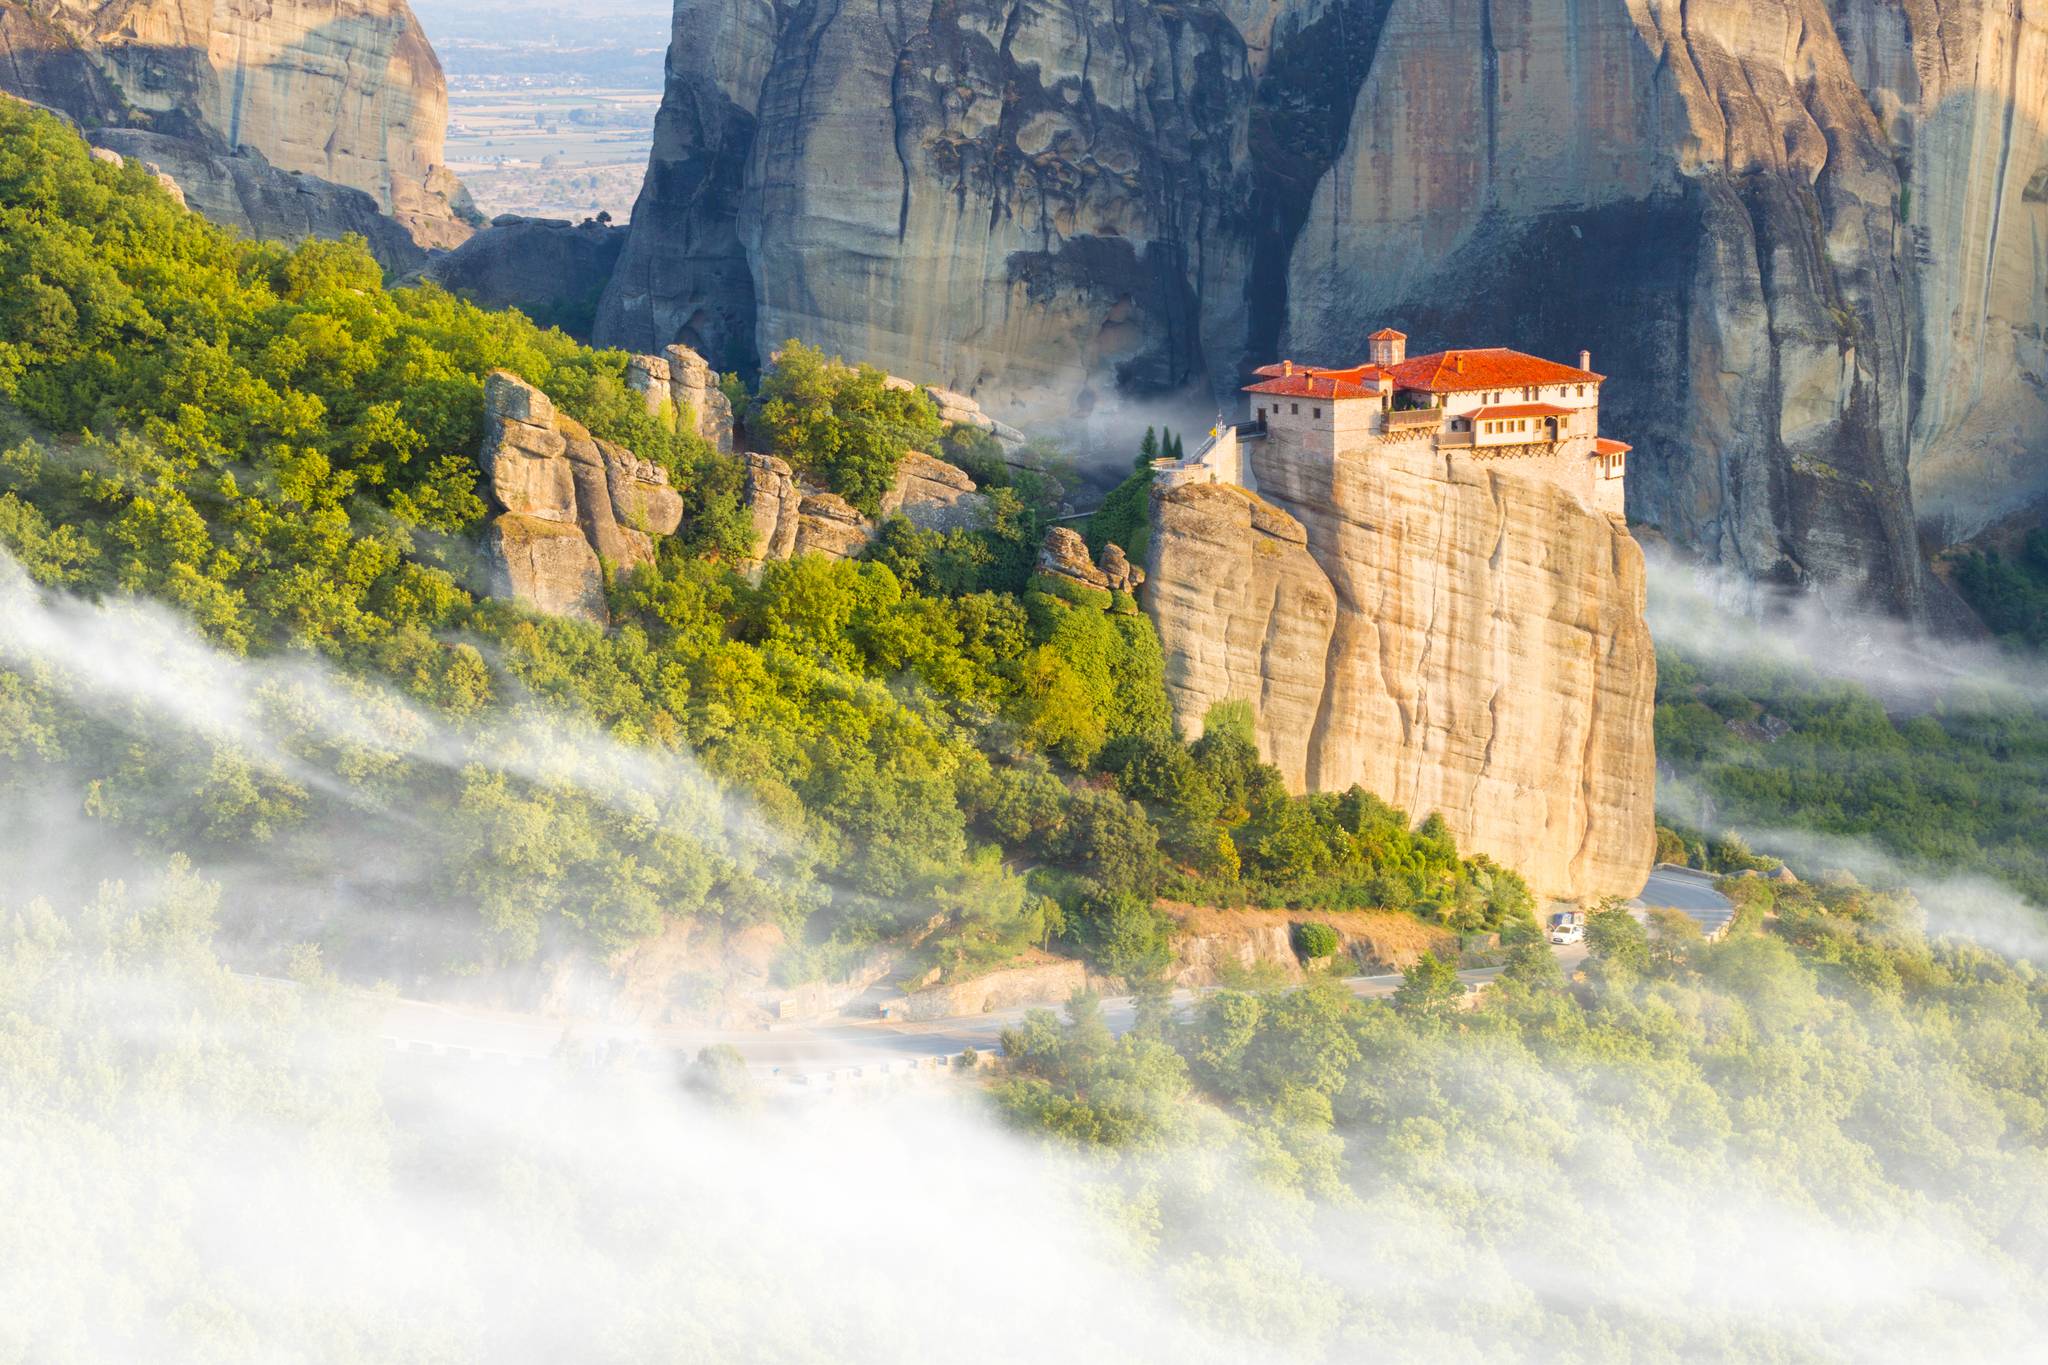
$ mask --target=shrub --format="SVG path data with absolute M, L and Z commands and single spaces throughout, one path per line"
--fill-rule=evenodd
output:
M 1317 961 L 1334 957 L 1341 949 L 1341 939 L 1334 927 L 1324 922 L 1307 922 L 1296 926 L 1296 948 L 1303 958 L 1310 961 Z

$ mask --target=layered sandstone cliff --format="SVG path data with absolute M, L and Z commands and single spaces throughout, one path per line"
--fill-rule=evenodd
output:
M 545 612 L 607 624 L 609 616 L 604 594 L 604 568 L 623 573 L 654 561 L 654 537 L 673 533 L 681 522 L 682 502 L 663 469 L 610 442 L 595 438 L 577 422 L 558 411 L 545 394 L 506 371 L 494 371 L 486 380 L 486 429 L 481 461 L 493 516 L 486 533 L 486 557 L 492 594 L 513 597 Z
M 1635 894 L 1650 866 L 1654 843 L 1654 654 L 1644 620 L 1643 556 L 1620 521 L 1588 510 L 1560 488 L 1455 454 L 1433 455 L 1418 445 L 1340 454 L 1335 461 L 1281 460 L 1253 451 L 1260 495 L 1230 485 L 1187 485 L 1155 494 L 1145 605 L 1159 630 L 1176 717 L 1193 734 L 1217 701 L 1251 701 L 1261 750 L 1296 790 L 1343 790 L 1358 784 L 1418 816 L 1440 812 L 1462 846 L 1520 870 L 1541 893 L 1576 898 Z
M 600 315 L 600 337 L 642 351 L 685 340 L 723 368 L 744 367 L 789 335 L 938 381 L 1004 416 L 1078 421 L 1119 395 L 1156 398 L 1194 385 L 1229 403 L 1247 361 L 1356 361 L 1366 332 L 1392 322 L 1417 346 L 1500 343 L 1560 356 L 1588 346 L 1613 382 L 1608 427 L 1635 443 L 1629 510 L 1686 546 L 1750 573 L 1909 613 L 1928 608 L 1918 537 L 1958 537 L 2048 491 L 2048 56 L 2040 0 L 1582 0 L 1300 0 L 988 5 L 841 7 L 677 0 L 667 96 L 632 235 Z
M 73 115 L 97 139 L 101 130 L 150 135 L 148 146 L 105 144 L 156 162 L 181 183 L 202 212 L 258 235 L 289 237 L 357 230 L 363 206 L 388 217 L 401 231 L 373 233 L 373 244 L 410 264 L 423 249 L 453 247 L 473 231 L 474 210 L 443 162 L 446 98 L 442 67 L 405 0 L 5 0 L 0 3 L 0 87 Z
M 682 340 L 723 368 L 748 368 L 789 336 L 975 397 L 999 396 L 1002 417 L 1065 415 L 1129 388 L 1167 391 L 1201 381 L 1204 325 L 1229 333 L 1245 263 L 1225 220 L 1238 211 L 1226 192 L 1241 156 L 1249 78 L 1238 33 L 1219 11 L 1104 0 L 1086 4 L 799 6 L 678 0 L 665 99 L 631 238 L 599 319 L 599 340 L 645 352 Z

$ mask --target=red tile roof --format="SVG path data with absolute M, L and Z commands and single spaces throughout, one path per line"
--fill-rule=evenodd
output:
M 1368 339 L 1373 341 L 1386 340 L 1407 340 L 1406 334 L 1390 327 L 1386 327 L 1372 334 Z
M 1597 383 L 1605 379 L 1602 375 L 1506 348 L 1452 350 L 1413 358 L 1388 368 L 1389 375 L 1400 388 L 1437 393 L 1575 383 Z
M 1310 376 L 1335 379 L 1356 383 L 1379 380 L 1383 373 L 1379 366 L 1368 363 L 1345 368 L 1318 367 L 1285 361 L 1259 367 L 1253 373 L 1266 377 Z
M 1595 442 L 1595 450 L 1598 455 L 1611 455 L 1626 454 L 1632 450 L 1632 446 L 1624 442 L 1608 438 L 1597 438 Z
M 1538 403 L 1527 403 L 1515 405 L 1502 405 L 1476 409 L 1468 415 L 1476 420 L 1490 420 L 1506 418 L 1569 416 L 1573 410 L 1552 404 Z
M 1288 361 L 1257 368 L 1255 374 L 1268 377 L 1263 381 L 1246 387 L 1246 392 L 1286 396 L 1332 398 L 1376 398 L 1383 383 L 1381 368 L 1368 364 L 1341 369 L 1329 369 L 1299 365 Z
M 1334 399 L 1376 399 L 1380 396 L 1377 387 L 1368 387 L 1350 380 L 1311 373 L 1297 373 L 1263 381 L 1245 387 L 1244 392 L 1266 395 Z

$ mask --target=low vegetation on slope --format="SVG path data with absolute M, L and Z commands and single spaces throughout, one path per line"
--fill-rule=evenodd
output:
M 1711 809 L 1710 827 L 1748 830 L 1765 846 L 1772 831 L 1795 831 L 1868 843 L 1916 873 L 1980 872 L 1998 878 L 2041 907 L 2048 907 L 2048 714 L 2038 699 L 1955 696 L 1932 708 L 1893 714 L 1869 691 L 1853 682 L 1825 679 L 1803 668 L 1751 659 L 1703 660 L 1660 649 L 1656 721 L 1660 761 L 1675 770 L 1687 790 L 1659 795 L 1673 817 L 1698 819 L 1702 800 Z
M 2048 527 L 2030 532 L 2013 556 L 2003 556 L 1997 550 L 1968 552 L 1955 563 L 1956 584 L 1992 632 L 2035 650 L 2048 649 Z
M 1364 795 L 1291 798 L 1230 723 L 1192 748 L 1173 737 L 1151 625 L 1122 603 L 1031 574 L 1044 511 L 999 488 L 987 530 L 938 534 L 891 522 L 867 563 L 773 563 L 753 582 L 733 572 L 750 547 L 737 462 L 651 418 L 624 385 L 625 355 L 588 350 L 513 313 L 483 313 L 432 287 L 388 290 L 359 243 L 309 243 L 293 250 L 239 241 L 178 210 L 139 168 L 103 165 L 54 120 L 0 108 L 0 420 L 0 545 L 40 588 L 100 602 L 133 596 L 164 602 L 243 668 L 214 685 L 242 687 L 247 714 L 168 720 L 175 698 L 121 692 L 118 669 L 87 679 L 128 627 L 107 616 L 84 654 L 0 657 L 0 783 L 68 795 L 54 804 L 209 863 L 264 844 L 305 870 L 306 894 L 226 907 L 239 926 L 273 920 L 281 942 L 314 935 L 384 971 L 463 970 L 629 946 L 673 923 L 775 924 L 793 944 L 783 969 L 797 979 L 836 971 L 882 939 L 917 939 L 928 964 L 963 972 L 1054 939 L 1118 973 L 1145 973 L 1163 960 L 1162 889 L 1225 903 L 1388 905 L 1479 929 L 1527 917 L 1520 881 Z M 689 506 L 654 567 L 612 584 L 614 630 L 541 617 L 473 595 L 483 376 L 497 366 L 519 372 L 594 431 L 665 465 Z M 778 443 L 858 496 L 915 431 L 920 411 L 861 376 L 827 383 L 802 350 L 750 408 Z M 447 907 L 352 940 L 323 915 L 346 891 L 384 910 Z M 635 805 L 615 743 L 667 767 Z M 11 610 L 50 612 L 56 599 L 15 591 Z M 677 774 L 703 768 L 722 813 Z M 309 676 L 327 680 L 323 715 L 304 704 Z M 610 755 L 601 779 L 576 766 L 597 751 Z M 770 832 L 738 851 L 732 829 Z
M 1854 886 L 1726 882 L 1744 906 L 1728 938 L 1708 945 L 1685 916 L 1659 917 L 1648 930 L 1619 910 L 1596 913 L 1586 978 L 1569 984 L 1544 944 L 1523 943 L 1483 1003 L 1461 1010 L 1456 978 L 1425 960 L 1392 1003 L 1362 1003 L 1328 981 L 1292 993 L 1217 992 L 1179 1019 L 1155 1007 L 1132 1033 L 1112 1038 L 1091 1000 L 1076 1001 L 1063 1021 L 1041 1010 L 1004 1038 L 1011 1069 L 994 1094 L 1013 1123 L 1091 1153 L 1119 1178 L 1106 1202 L 1167 1270 L 1185 1307 L 1218 1329 L 1309 1359 L 1863 1358 L 1913 1353 L 1900 1341 L 1964 1343 L 1979 1358 L 2019 1358 L 2037 1324 L 2048 1252 L 2033 1212 L 2048 1193 L 2048 990 L 2038 973 L 1973 947 L 1926 939 L 1912 900 Z

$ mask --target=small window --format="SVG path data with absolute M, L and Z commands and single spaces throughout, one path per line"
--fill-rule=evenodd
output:
M 1312 418 L 1316 419 L 1320 419 L 1321 415 L 1321 411 L 1320 407 L 1314 407 L 1312 410 Z
M 1299 407 L 1298 403 L 1290 403 L 1290 415 L 1298 415 L 1299 411 Z
M 1266 418 L 1266 410 L 1262 407 L 1256 408 L 1256 419 L 1262 421 Z

